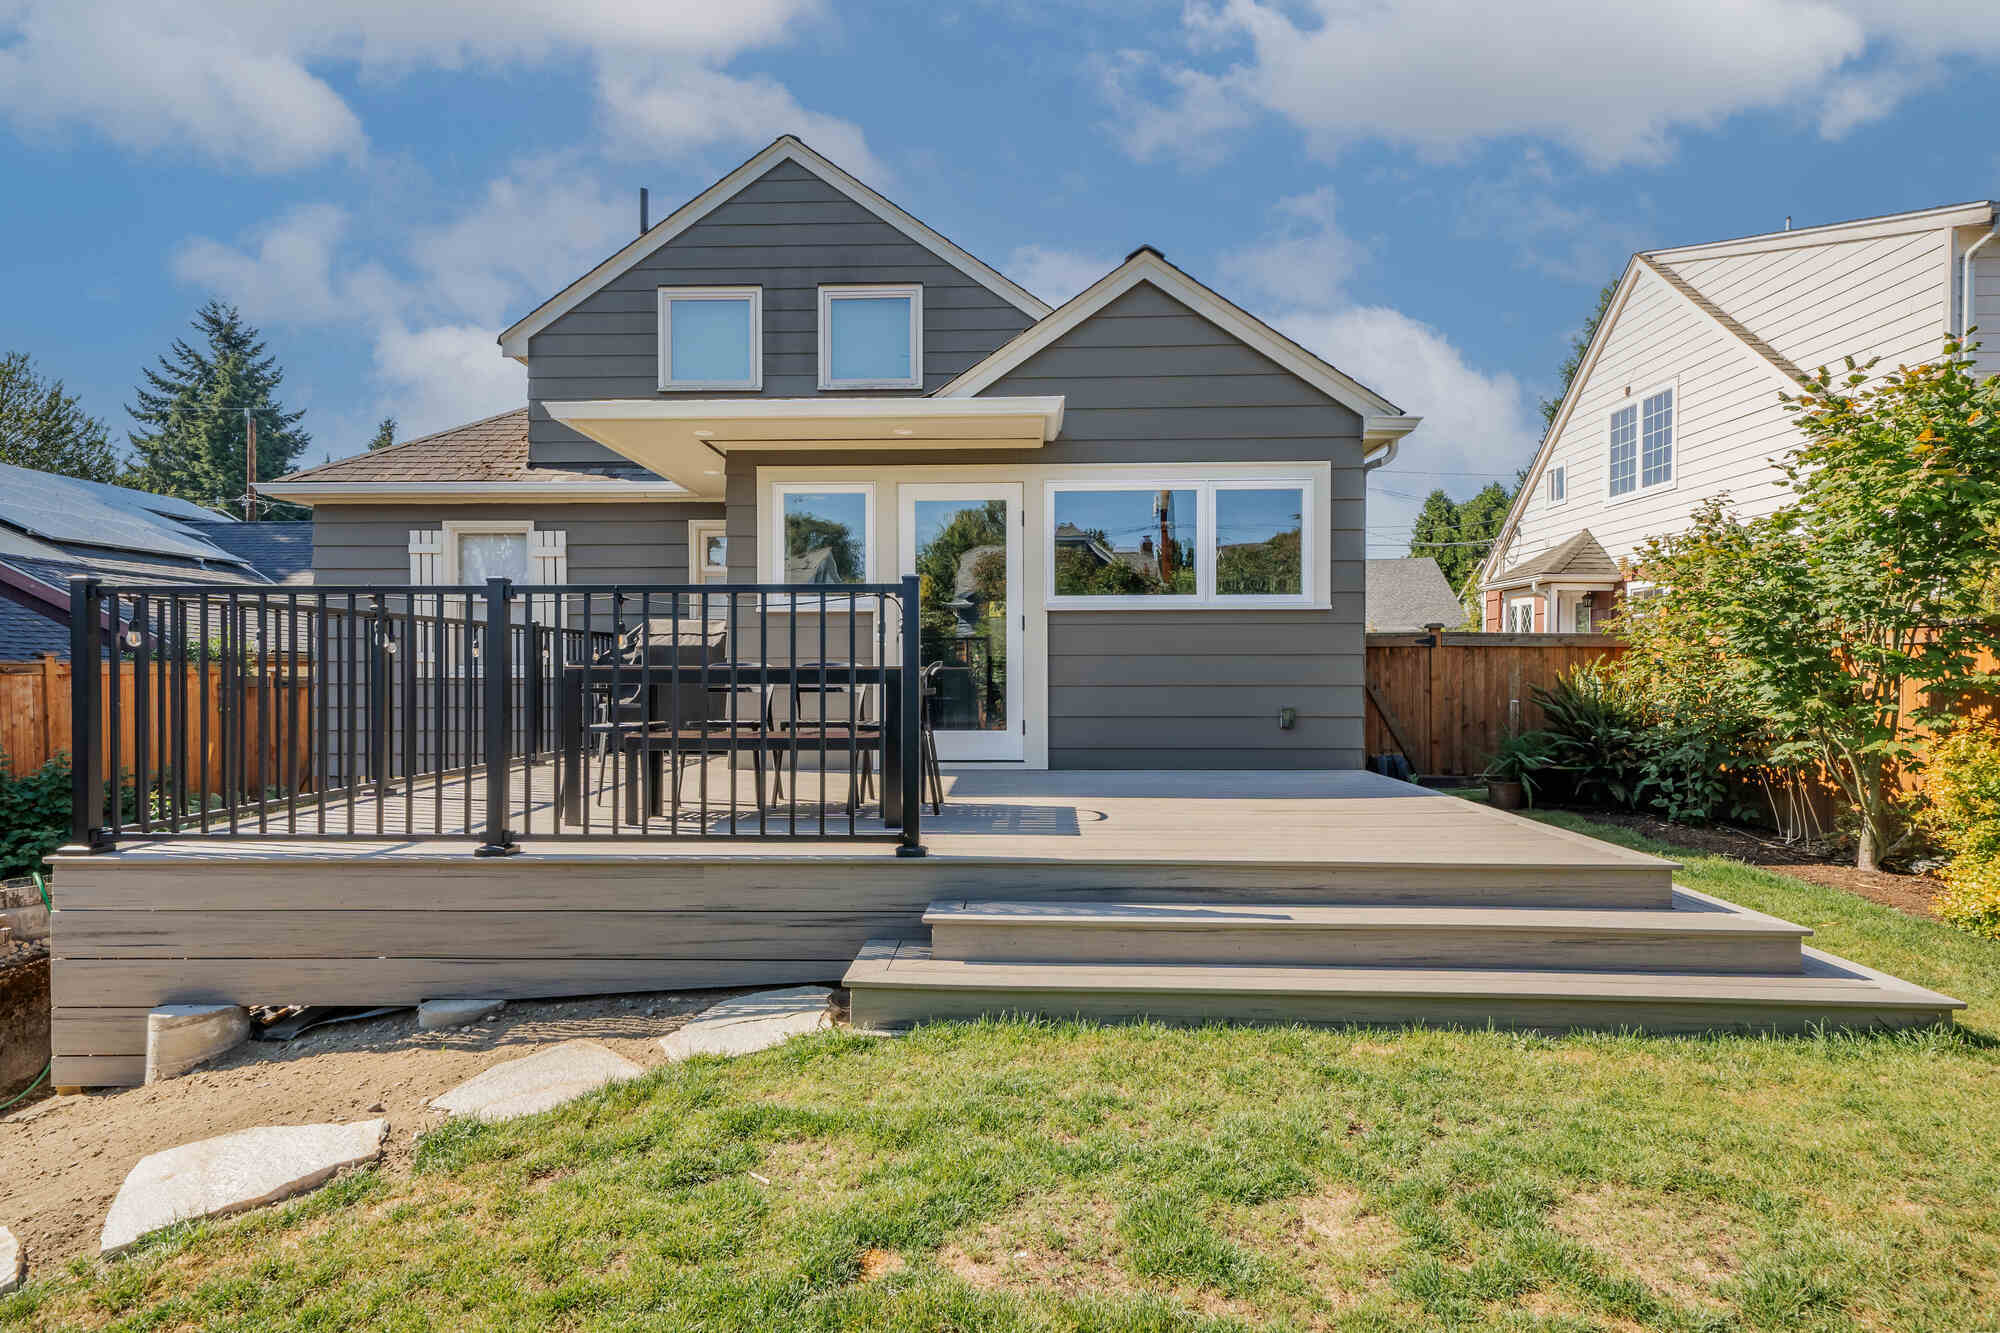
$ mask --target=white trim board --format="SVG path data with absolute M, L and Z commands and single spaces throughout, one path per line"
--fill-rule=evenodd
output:
M 1413 431 L 1422 418 L 1405 414 L 1400 408 L 1194 279 L 1149 248 L 1143 248 L 1076 297 L 934 392 L 933 398 L 960 399 L 978 395 L 1139 284 L 1146 281 L 1364 418 L 1364 442 L 1385 445 Z
M 600 483 L 477 482 L 440 482 L 259 483 L 260 495 L 309 506 L 322 503 L 434 503 L 440 500 L 463 499 L 502 503 L 564 501 L 587 503 L 646 502 L 714 502 L 714 497 L 694 493 L 668 482 L 648 483 L 607 481 Z
M 681 234 L 782 161 L 793 161 L 1035 320 L 1044 319 L 1052 310 L 1048 305 L 831 162 L 796 137 L 788 134 L 779 138 L 504 331 L 498 339 L 503 355 L 526 361 L 529 339 L 588 298 L 649 254 Z

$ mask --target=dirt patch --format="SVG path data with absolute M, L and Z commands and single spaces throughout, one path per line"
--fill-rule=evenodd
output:
M 75 1255 L 94 1254 L 104 1214 L 124 1177 L 139 1159 L 155 1151 L 249 1127 L 350 1120 L 386 1114 L 391 1126 L 385 1157 L 386 1170 L 406 1171 L 416 1135 L 443 1120 L 426 1105 L 431 1098 L 499 1062 L 576 1038 L 593 1040 L 648 1069 L 665 1061 L 656 1039 L 739 989 L 509 1003 L 499 1014 L 471 1028 L 421 1033 L 411 1011 L 315 1030 L 286 1045 L 253 1042 L 182 1078 L 149 1087 L 49 1098 L 0 1119 L 0 1222 L 20 1237 L 32 1267 L 45 1271 Z
M 1134 1294 L 1139 1288 L 1120 1262 L 1122 1247 L 1117 1239 L 1115 1207 L 1107 1200 L 1045 1197 L 1034 1200 L 1004 1219 L 985 1225 L 969 1241 L 945 1246 L 938 1256 L 940 1264 L 978 1290 L 1003 1290 L 1015 1293 L 1050 1292 L 1069 1297 Z
M 1728 1212 L 1715 1202 L 1678 1194 L 1652 1194 L 1621 1186 L 1604 1186 L 1574 1194 L 1551 1218 L 1554 1228 L 1591 1247 L 1616 1265 L 1628 1268 L 1649 1286 L 1685 1304 L 1720 1305 L 1715 1289 L 1737 1274 L 1740 1228 Z
M 899 1253 L 878 1248 L 870 1248 L 862 1252 L 859 1262 L 860 1277 L 863 1282 L 875 1280 L 906 1268 L 906 1259 Z
M 1933 900 L 1944 887 L 1938 879 L 1922 874 L 1862 870 L 1832 854 L 1816 855 L 1799 846 L 1783 844 L 1763 832 L 1726 824 L 1695 826 L 1674 824 L 1653 816 L 1591 809 L 1573 812 L 1595 822 L 1626 829 L 1670 845 L 1705 854 L 1728 857 L 1827 887 L 1843 890 L 1912 915 L 1935 919 Z
M 21 1093 L 42 1074 L 50 1055 L 50 973 L 46 946 L 9 940 L 0 934 L 0 1102 L 5 1102 Z M 48 1095 L 46 1079 L 23 1102 Z

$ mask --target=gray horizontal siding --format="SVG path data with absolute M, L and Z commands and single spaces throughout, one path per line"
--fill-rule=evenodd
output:
M 571 582 L 688 582 L 688 519 L 721 517 L 722 505 L 685 503 L 562 505 L 552 502 L 539 504 L 375 505 L 319 505 L 314 512 L 314 577 L 321 584 L 359 583 L 408 584 L 408 534 L 412 529 L 440 527 L 445 521 L 532 519 L 538 528 L 565 530 Z
M 817 394 L 817 287 L 827 284 L 914 282 L 924 286 L 924 389 L 933 389 L 967 369 L 1030 324 L 1027 315 L 851 200 L 795 162 L 783 162 L 534 336 L 529 344 L 530 450 L 538 464 L 607 462 L 616 455 L 554 421 L 542 405 L 547 401 L 657 397 L 657 288 L 661 286 L 755 285 L 763 291 L 765 396 L 797 397 Z

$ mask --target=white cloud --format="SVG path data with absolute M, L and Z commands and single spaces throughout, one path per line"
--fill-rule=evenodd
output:
M 1323 306 L 1334 302 L 1364 253 L 1364 248 L 1339 229 L 1335 217 L 1335 192 L 1328 186 L 1281 200 L 1276 209 L 1276 232 L 1259 244 L 1226 255 L 1221 266 L 1226 277 L 1296 306 Z
M 792 132 L 860 178 L 877 182 L 888 180 L 888 172 L 869 150 L 862 131 L 847 120 L 806 110 L 781 84 L 765 77 L 737 77 L 709 69 L 661 67 L 656 63 L 614 62 L 598 81 L 603 112 L 613 143 L 624 150 L 655 159 L 682 159 L 708 147 L 755 150 L 782 133 Z
M 1183 17 L 1181 52 L 1124 51 L 1098 65 L 1119 138 L 1135 157 L 1175 156 L 1196 164 L 1214 161 L 1234 134 L 1268 114 L 1300 128 L 1313 151 L 1326 157 L 1357 141 L 1380 140 L 1442 158 L 1494 139 L 1523 136 L 1560 143 L 1594 165 L 1658 161 L 1670 156 L 1677 131 L 1709 129 L 1746 110 L 1802 112 L 1833 137 L 1886 113 L 1917 87 L 1927 61 L 2000 54 L 2000 7 L 1954 6 L 1943 0 L 1904 6 L 1881 0 L 1664 0 L 1643 6 L 1586 0 L 1522 0 L 1496 9 L 1488 0 L 1401 0 L 1394 4 L 1317 0 L 1282 6 L 1262 0 L 1218 0 L 1190 5 Z
M 1116 257 L 1094 255 L 1080 251 L 1036 244 L 1015 247 L 1001 268 L 1004 273 L 1032 293 L 1054 306 L 1066 302 L 1116 267 L 1119 261 Z
M 634 71 L 647 70 L 656 87 L 695 90 L 674 108 L 691 114 L 672 126 L 676 152 L 807 126 L 834 155 L 873 165 L 860 132 L 846 121 L 806 111 L 770 80 L 722 74 L 720 69 L 749 51 L 791 40 L 822 11 L 821 0 L 660 0 L 650 4 L 625 0 L 489 0 L 477 6 L 386 0 L 317 0 L 311 5 L 248 0 L 6 0 L 0 3 L 0 116 L 37 130 L 81 124 L 130 149 L 177 151 L 262 171 L 292 170 L 338 156 L 362 157 L 368 138 L 354 110 L 328 80 L 336 72 L 390 80 L 431 69 L 532 66 L 580 56 L 594 66 L 608 115 L 620 125 L 648 105 Z
M 376 375 L 384 386 L 382 414 L 398 417 L 398 438 L 411 438 L 518 407 L 527 400 L 525 367 L 497 354 L 492 327 L 476 324 L 436 325 L 413 330 L 394 323 L 382 329 L 376 338 L 373 361 Z M 361 440 L 336 450 L 336 456 L 359 449 Z

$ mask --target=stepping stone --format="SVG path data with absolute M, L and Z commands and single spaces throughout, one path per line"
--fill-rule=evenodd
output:
M 439 999 L 423 1001 L 418 1008 L 418 1022 L 420 1029 L 429 1031 L 465 1026 L 497 1013 L 506 1001 L 498 999 Z
M 148 1085 L 180 1075 L 248 1040 L 250 1033 L 248 1010 L 240 1005 L 164 1005 L 148 1012 L 144 1080 Z
M 697 1055 L 741 1055 L 778 1045 L 794 1037 L 830 1026 L 829 988 L 807 986 L 761 992 L 724 1001 L 704 1011 L 683 1027 L 659 1040 L 669 1060 L 678 1061 Z
M 8 1228 L 0 1226 L 0 1295 L 15 1290 L 24 1278 L 25 1267 L 19 1243 Z
M 379 1159 L 388 1126 L 386 1118 L 349 1123 L 252 1128 L 170 1149 L 144 1157 L 128 1175 L 108 1211 L 99 1245 L 105 1256 L 121 1251 L 148 1233 L 180 1221 L 229 1214 L 274 1202 L 319 1186 L 341 1169 Z
M 641 1067 L 594 1042 L 573 1041 L 521 1058 L 500 1063 L 434 1099 L 430 1106 L 454 1115 L 472 1116 L 482 1121 L 497 1122 L 544 1111 L 612 1083 L 626 1081 L 643 1073 Z

